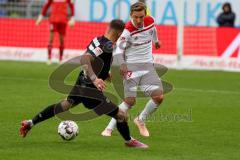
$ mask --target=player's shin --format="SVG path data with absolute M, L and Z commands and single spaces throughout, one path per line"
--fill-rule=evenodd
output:
M 130 141 L 131 139 L 129 128 L 128 123 L 126 121 L 120 122 L 122 121 L 117 121 L 117 128 L 119 132 L 124 139 L 126 141 Z
M 152 100 L 154 99 L 150 99 L 147 103 L 145 107 L 141 113 L 140 112 L 139 119 L 140 121 L 145 122 L 150 115 L 157 110 L 157 109 L 160 104 L 158 103 L 156 103 Z
M 48 60 L 51 60 L 52 56 L 52 45 L 50 43 L 48 46 Z
M 64 45 L 60 45 L 59 50 L 59 62 L 61 62 L 63 58 L 64 49 Z
M 116 123 L 117 123 L 116 119 L 112 118 L 107 127 L 106 128 L 106 129 L 113 130 L 114 130 L 115 126 L 116 128 Z M 119 106 L 119 107 L 122 111 L 127 112 L 129 108 L 129 105 L 124 102 L 122 102 Z
M 35 125 L 41 122 L 53 117 L 57 114 L 63 112 L 64 112 L 64 110 L 61 104 L 62 103 L 57 103 L 59 104 L 54 104 L 47 107 L 42 111 L 35 116 L 32 120 L 33 125 Z
M 116 128 L 116 123 L 117 123 L 116 119 L 112 118 L 109 123 L 107 127 L 105 128 L 108 130 L 114 130 L 115 126 Z
M 117 115 L 114 116 L 115 119 L 116 117 L 117 124 L 118 125 L 116 125 L 119 132 L 123 138 L 126 142 L 131 140 L 131 138 L 129 128 L 127 121 L 128 118 L 126 112 L 125 112 L 120 109 L 119 108 Z

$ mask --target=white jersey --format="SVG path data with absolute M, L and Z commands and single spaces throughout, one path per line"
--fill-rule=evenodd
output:
M 115 55 L 119 54 L 123 56 L 125 62 L 128 63 L 153 63 L 152 46 L 152 42 L 158 42 L 157 31 L 154 23 L 154 19 L 150 16 L 146 16 L 144 19 L 144 27 L 142 28 L 136 28 L 131 20 L 126 25 L 124 30 L 117 43 L 117 47 L 115 51 Z

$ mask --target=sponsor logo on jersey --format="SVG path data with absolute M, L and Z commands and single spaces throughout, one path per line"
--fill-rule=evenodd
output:
M 125 41 L 127 39 L 124 37 L 120 37 L 120 41 Z
M 151 35 L 153 35 L 153 30 L 150 30 L 149 33 Z

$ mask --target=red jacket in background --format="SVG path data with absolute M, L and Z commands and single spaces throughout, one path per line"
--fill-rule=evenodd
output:
M 46 16 L 46 14 L 49 8 L 51 7 L 51 9 L 49 21 L 52 23 L 67 23 L 68 19 L 68 5 L 69 5 L 71 12 L 70 16 L 74 16 L 74 5 L 73 0 L 47 0 L 43 7 L 42 12 L 41 12 L 43 16 Z

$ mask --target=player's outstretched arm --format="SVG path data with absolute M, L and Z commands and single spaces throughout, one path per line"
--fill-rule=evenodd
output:
M 116 45 L 116 49 L 114 53 L 114 57 L 118 62 L 120 66 L 120 75 L 124 76 L 122 77 L 126 76 L 128 70 L 125 59 L 125 52 L 127 48 L 132 44 L 130 42 L 129 44 L 130 32 L 126 29 L 125 28 L 122 34 L 118 40 Z
M 75 18 L 73 17 L 71 17 L 68 22 L 68 24 L 70 27 L 74 27 L 75 23 Z
M 47 0 L 43 7 L 41 13 L 38 17 L 35 24 L 38 26 L 40 25 L 42 21 L 44 16 L 46 16 L 47 11 L 51 5 L 52 4 L 52 0 L 48 0 L 48 2 Z
M 123 62 L 120 66 L 120 75 L 124 76 L 123 77 L 127 75 L 128 69 L 126 64 L 124 63 Z
M 68 22 L 68 24 L 71 28 L 72 27 L 75 25 L 75 21 L 74 14 L 75 16 L 74 4 L 73 0 L 69 0 L 68 2 L 70 9 L 71 14 L 70 12 L 71 17 Z
M 156 49 L 157 49 L 161 48 L 161 43 L 158 38 L 158 35 L 156 27 L 154 27 L 153 38 L 154 45 Z
M 155 48 L 157 49 L 161 48 L 161 42 L 157 41 L 156 43 L 155 41 Z
M 41 23 L 43 19 L 43 15 L 41 14 L 40 14 L 37 19 L 35 24 L 37 25 L 35 26 L 39 26 Z
M 98 90 L 103 91 L 106 87 L 106 86 L 105 82 L 101 79 L 98 78 L 94 72 L 91 65 L 91 61 L 94 59 L 90 53 L 85 53 L 85 54 L 81 56 L 80 63 L 82 66 L 84 70 L 87 75 L 91 80 L 95 86 L 96 86 Z

